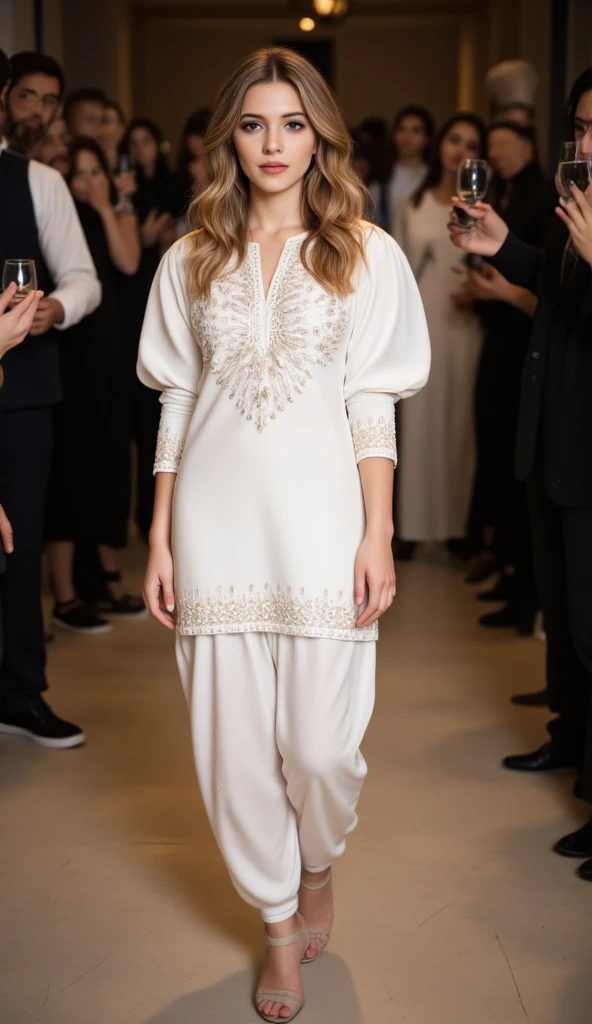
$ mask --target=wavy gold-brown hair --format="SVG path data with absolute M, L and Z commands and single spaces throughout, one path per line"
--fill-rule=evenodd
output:
M 245 94 L 250 87 L 262 83 L 285 82 L 293 86 L 299 94 L 304 110 L 316 135 L 315 157 L 302 182 L 302 222 L 309 234 L 301 248 L 301 260 L 316 280 L 331 294 L 348 295 L 353 289 L 353 274 L 360 259 L 365 259 L 361 218 L 369 196 L 351 164 L 351 138 L 332 92 L 318 71 L 305 58 L 286 48 L 272 47 L 258 50 L 244 59 L 221 87 L 210 118 L 204 142 L 203 158 L 206 182 L 192 203 L 189 212 L 189 223 L 194 230 L 191 247 L 186 258 L 190 292 L 197 298 L 208 298 L 213 280 L 223 275 L 232 256 L 236 254 L 239 266 L 246 256 L 248 241 L 249 182 L 241 168 L 233 144 L 233 133 L 239 121 Z

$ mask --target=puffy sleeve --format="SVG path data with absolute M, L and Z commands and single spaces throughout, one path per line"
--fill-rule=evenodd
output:
M 360 269 L 354 304 L 353 325 L 347 352 L 344 394 L 357 462 L 369 457 L 387 457 L 397 463 L 397 456 L 394 406 L 399 399 L 411 396 L 426 384 L 430 367 L 430 346 L 425 314 L 417 286 L 407 261 L 398 245 L 385 232 L 372 228 L 367 240 L 366 251 L 368 267 Z
M 197 401 L 203 366 L 201 350 L 191 324 L 190 302 L 186 283 L 183 259 L 187 245 L 187 239 L 181 239 L 170 248 L 162 259 L 151 288 L 141 335 L 137 367 L 138 377 L 146 386 L 161 391 L 161 417 L 155 456 L 154 472 L 177 472 L 190 422 Z

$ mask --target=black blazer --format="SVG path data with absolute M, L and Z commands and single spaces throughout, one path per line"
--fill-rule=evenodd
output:
M 563 506 L 592 506 L 592 275 L 587 264 L 578 259 L 577 275 L 580 286 L 567 294 L 561 282 L 562 259 L 568 235 L 565 227 L 558 219 L 552 226 L 547 250 L 539 250 L 520 241 L 511 233 L 492 262 L 511 282 L 537 293 L 538 303 L 524 365 L 516 453 L 516 476 L 523 481 L 531 474 L 538 453 L 542 459 L 548 493 L 555 502 Z M 553 415 L 549 418 L 548 407 L 551 401 Z

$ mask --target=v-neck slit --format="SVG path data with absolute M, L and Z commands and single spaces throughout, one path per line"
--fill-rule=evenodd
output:
M 270 280 L 267 292 L 265 292 L 265 286 L 263 274 L 260 243 L 255 241 L 249 241 L 249 247 L 256 247 L 250 251 L 255 251 L 256 257 L 259 287 L 264 307 L 266 308 L 282 267 L 287 255 L 289 244 L 295 241 L 305 238 L 308 232 L 300 232 L 302 233 L 288 237 L 284 243 L 274 270 Z

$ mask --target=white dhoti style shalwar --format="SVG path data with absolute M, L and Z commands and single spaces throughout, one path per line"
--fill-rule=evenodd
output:
M 366 768 L 359 747 L 373 705 L 376 626 L 355 628 L 361 609 L 354 605 L 354 560 L 365 531 L 364 503 L 357 463 L 368 456 L 396 459 L 394 404 L 422 387 L 429 373 L 429 343 L 421 299 L 405 258 L 389 235 L 369 225 L 364 227 L 367 263 L 356 270 L 354 293 L 344 298 L 329 294 L 312 276 L 300 257 L 305 233 L 288 239 L 265 298 L 257 243 L 250 243 L 244 263 L 232 260 L 205 300 L 191 301 L 184 267 L 191 236 L 176 243 L 163 258 L 150 295 L 140 347 L 138 374 L 146 385 L 162 390 L 162 414 L 154 472 L 176 472 L 172 533 L 177 625 L 177 661 L 191 711 L 196 766 L 207 812 L 237 890 L 269 920 L 282 920 L 294 913 L 301 866 L 320 871 L 342 853 L 347 832 L 356 825 L 355 807 Z

